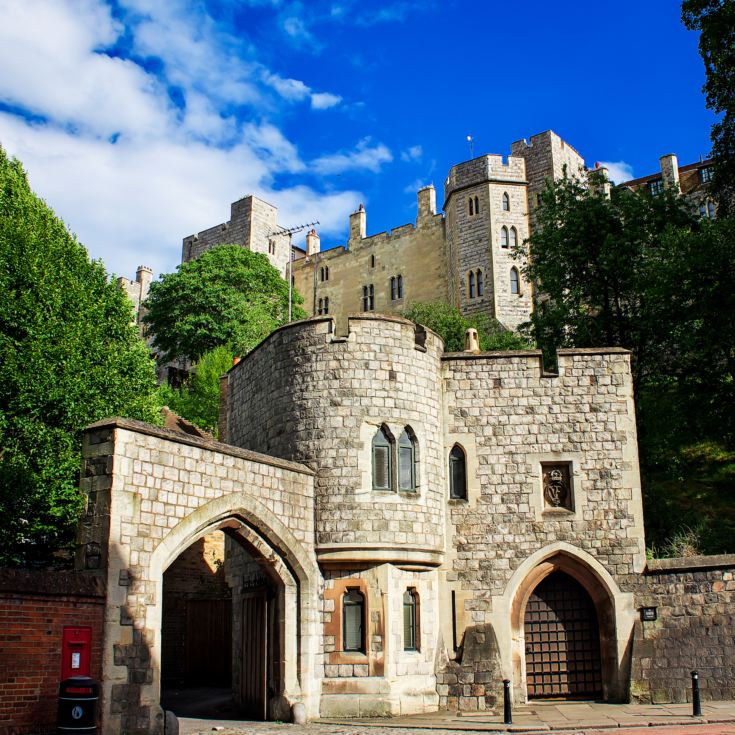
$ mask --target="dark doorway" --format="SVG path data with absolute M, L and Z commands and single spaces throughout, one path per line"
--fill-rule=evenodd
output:
M 529 598 L 526 608 L 524 622 L 526 677 L 529 698 L 596 698 L 602 696 L 602 680 L 599 625 L 594 603 L 582 585 L 566 573 L 558 571 L 552 573 L 540 582 Z
M 269 711 L 269 702 L 282 692 L 280 641 L 280 597 L 277 579 L 261 556 L 235 534 L 217 530 L 203 537 L 183 551 L 164 573 L 161 642 L 161 705 L 180 716 L 219 719 L 252 719 L 265 720 L 274 714 Z

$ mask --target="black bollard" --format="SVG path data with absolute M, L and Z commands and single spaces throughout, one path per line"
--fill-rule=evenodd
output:
M 692 715 L 699 718 L 702 714 L 699 685 L 698 672 L 695 670 L 691 672 L 692 684 L 692 706 L 693 710 Z
M 504 708 L 504 724 L 508 725 L 512 724 L 512 711 L 510 689 L 510 680 L 504 678 L 503 683 L 504 690 L 503 694 Z

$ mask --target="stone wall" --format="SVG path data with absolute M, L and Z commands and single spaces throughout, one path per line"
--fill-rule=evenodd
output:
M 91 628 L 91 677 L 100 681 L 102 674 L 102 634 L 105 603 L 103 587 L 95 577 L 67 572 L 0 569 L 0 735 L 17 735 L 51 733 L 56 732 L 58 695 L 61 678 L 62 635 L 64 627 L 82 626 Z
M 656 621 L 640 621 L 636 622 L 632 656 L 631 697 L 632 701 L 660 703 L 691 701 L 691 670 L 698 670 L 701 695 L 703 700 L 726 700 L 735 698 L 735 660 L 732 653 L 735 643 L 735 555 L 650 560 L 643 576 L 631 580 L 631 585 L 636 589 L 636 607 L 656 607 Z
M 291 242 L 287 235 L 277 234 L 281 227 L 278 223 L 276 207 L 251 195 L 232 203 L 230 220 L 184 238 L 182 248 L 182 263 L 197 258 L 209 249 L 222 244 L 238 244 L 252 251 L 265 254 L 281 274 L 285 278 L 287 269 Z
M 335 337 L 331 318 L 309 320 L 280 328 L 228 373 L 228 438 L 234 445 L 306 463 L 316 471 L 316 545 L 319 561 L 355 558 L 386 561 L 392 559 L 437 562 L 444 544 L 445 475 L 441 429 L 441 395 L 438 387 L 442 342 L 437 336 L 395 316 L 350 317 L 347 337 Z M 386 427 L 395 443 L 406 426 L 416 435 L 418 476 L 416 492 L 372 491 L 371 441 L 381 425 Z
M 522 652 L 512 648 L 523 635 L 523 621 L 513 609 L 519 590 L 537 565 L 560 552 L 590 571 L 590 587 L 605 587 L 606 609 L 615 608 L 615 624 L 602 634 L 608 639 L 609 659 L 618 662 L 608 673 L 608 697 L 622 696 L 624 656 L 634 616 L 632 595 L 619 588 L 630 574 L 643 570 L 645 558 L 635 422 L 628 352 L 620 349 L 559 351 L 559 375 L 544 374 L 539 352 L 491 353 L 482 355 L 448 354 L 443 357 L 446 447 L 459 443 L 467 454 L 468 500 L 449 503 L 445 600 L 442 618 L 447 626 L 452 617 L 449 597 L 455 592 L 458 631 L 491 624 L 495 631 L 506 676 L 514 680 L 517 699 L 526 697 Z M 549 463 L 568 467 L 572 496 L 567 507 L 553 507 L 544 496 L 542 474 Z M 490 703 L 482 693 L 476 705 L 481 708 Z M 444 640 L 453 638 L 446 626 Z
M 509 328 L 515 328 L 530 318 L 532 295 L 530 285 L 523 280 L 522 263 L 513 257 L 513 232 L 519 246 L 529 235 L 527 206 L 525 160 L 520 157 L 509 157 L 505 163 L 501 156 L 483 156 L 452 167 L 445 183 L 445 203 L 448 258 L 451 262 L 454 279 L 451 289 L 453 300 L 465 314 L 484 313 L 493 317 Z M 516 268 L 519 279 L 519 293 L 511 293 L 511 268 Z M 483 294 L 479 293 L 477 284 L 478 271 L 482 274 Z M 503 196 L 508 195 L 508 209 L 503 208 Z M 473 289 L 469 286 L 470 273 L 474 279 Z M 508 234 L 503 247 L 503 227 Z
M 399 313 L 412 302 L 432 302 L 448 298 L 445 273 L 444 218 L 436 214 L 434 189 L 431 187 L 418 192 L 418 214 L 415 226 L 409 224 L 367 237 L 358 226 L 346 247 L 325 250 L 309 257 L 296 260 L 293 265 L 295 288 L 305 299 L 304 307 L 309 314 L 317 316 L 319 299 L 329 298 L 329 313 L 337 315 L 341 319 L 340 332 L 346 328 L 346 314 L 363 312 L 363 287 L 373 287 L 373 311 L 380 313 Z M 391 278 L 402 276 L 403 297 L 392 299 Z M 323 267 L 329 268 L 329 279 L 322 280 L 321 276 Z M 358 214 L 365 221 L 365 212 L 353 214 L 354 220 Z
M 514 142 L 511 147 L 511 155 L 524 158 L 526 162 L 526 170 L 528 181 L 528 201 L 531 232 L 537 223 L 534 212 L 538 206 L 538 198 L 545 186 L 547 181 L 555 181 L 561 179 L 565 174 L 570 177 L 581 177 L 580 169 L 584 170 L 584 160 L 576 150 L 552 131 L 548 131 L 532 136 L 528 142 L 524 139 Z
M 98 570 L 107 588 L 103 661 L 105 675 L 102 694 L 103 733 L 160 733 L 163 723 L 159 703 L 162 597 L 162 573 L 186 547 L 214 530 L 222 530 L 254 552 L 280 581 L 283 596 L 289 601 L 280 620 L 283 645 L 283 673 L 276 696 L 281 704 L 301 699 L 312 716 L 317 710 L 313 664 L 316 654 L 316 612 L 319 575 L 313 555 L 314 517 L 312 472 L 303 466 L 125 419 L 109 419 L 90 426 L 84 434 L 82 488 L 87 497 L 87 511 L 80 524 L 78 567 Z

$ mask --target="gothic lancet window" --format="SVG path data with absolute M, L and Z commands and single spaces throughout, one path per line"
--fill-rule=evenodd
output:
M 388 491 L 393 490 L 392 465 L 392 448 L 393 442 L 384 428 L 380 427 L 374 436 L 372 442 L 372 459 L 373 481 L 373 490 L 379 490 Z
M 408 428 L 406 427 L 399 438 L 398 447 L 398 470 L 399 490 L 408 492 L 412 492 L 416 489 L 415 464 L 415 456 L 416 452 L 415 441 Z
M 344 595 L 342 601 L 343 643 L 343 652 L 365 652 L 364 620 L 365 604 L 365 597 L 358 589 L 349 589 Z
M 466 458 L 465 453 L 460 445 L 455 444 L 449 455 L 449 470 L 450 492 L 450 498 L 466 500 L 467 496 L 466 469 Z
M 414 589 L 410 588 L 404 593 L 403 600 L 403 628 L 404 650 L 409 651 L 415 651 L 419 650 L 419 638 L 418 633 L 419 629 L 418 620 L 418 595 Z

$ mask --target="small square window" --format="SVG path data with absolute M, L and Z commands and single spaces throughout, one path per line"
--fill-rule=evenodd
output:
M 664 189 L 663 179 L 656 179 L 648 183 L 649 189 L 652 196 L 656 196 L 662 193 Z

